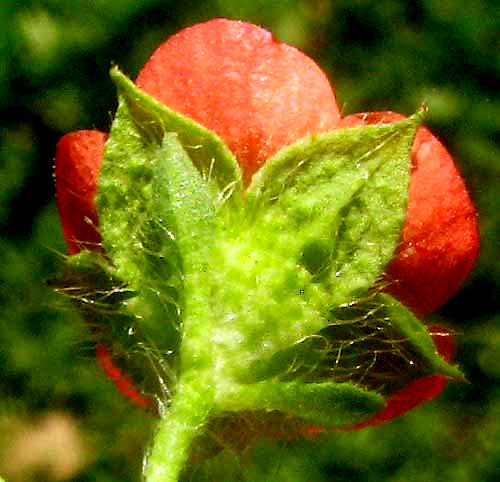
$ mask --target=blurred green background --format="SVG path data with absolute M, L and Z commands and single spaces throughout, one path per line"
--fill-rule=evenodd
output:
M 452 384 L 439 399 L 387 424 L 354 433 L 338 433 L 296 443 L 264 441 L 240 459 L 224 452 L 211 464 L 203 464 L 192 476 L 192 480 L 319 481 L 500 481 L 500 217 L 500 9 L 497 1 L 435 0 L 336 0 L 237 0 L 180 1 L 157 0 L 64 0 L 2 1 L 0 5 L 0 98 L 1 120 L 0 185 L 0 472 L 8 481 L 140 481 L 143 448 L 147 443 L 155 420 L 123 399 L 95 364 L 89 333 L 82 319 L 65 300 L 54 294 L 48 283 L 61 269 L 65 247 L 55 209 L 52 165 L 56 142 L 63 133 L 82 128 L 108 129 L 117 100 L 107 71 L 114 62 L 133 78 L 156 46 L 182 27 L 220 15 L 258 23 L 273 31 L 278 39 L 292 43 L 315 59 L 333 81 L 343 113 L 388 109 L 410 114 L 426 101 L 430 111 L 427 123 L 450 149 L 465 176 L 480 213 L 482 248 L 478 264 L 463 290 L 428 321 L 446 324 L 457 332 L 457 357 L 471 384 Z

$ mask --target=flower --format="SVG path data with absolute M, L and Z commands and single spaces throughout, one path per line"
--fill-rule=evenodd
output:
M 276 42 L 268 32 L 252 24 L 222 19 L 215 19 L 183 30 L 161 45 L 142 69 L 137 79 L 137 86 L 172 109 L 196 121 L 220 136 L 237 158 L 247 185 L 264 162 L 282 148 L 308 135 L 361 125 L 389 122 L 405 117 L 391 112 L 359 114 L 341 119 L 333 89 L 320 69 L 311 59 L 292 47 Z M 479 242 L 476 213 L 461 177 L 450 155 L 427 129 L 421 127 L 414 142 L 412 154 L 413 165 L 408 212 L 400 246 L 387 270 L 388 290 L 420 316 L 427 315 L 446 301 L 458 288 L 470 271 L 477 255 Z M 97 131 L 80 131 L 64 136 L 58 143 L 55 162 L 57 201 L 64 232 L 71 255 L 83 249 L 101 250 L 98 217 L 95 202 L 99 172 L 107 135 Z M 390 419 L 438 395 L 447 383 L 443 375 L 431 375 L 415 381 L 387 398 L 387 407 L 376 416 L 349 428 L 360 428 Z M 449 360 L 452 350 L 451 335 L 443 330 L 431 328 L 432 337 L 440 354 Z M 108 374 L 117 374 L 108 350 L 102 346 L 96 353 Z M 111 375 L 120 389 L 145 405 L 127 379 Z

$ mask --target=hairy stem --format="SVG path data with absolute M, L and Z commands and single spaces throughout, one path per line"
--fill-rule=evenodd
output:
M 188 460 L 192 441 L 199 433 L 209 417 L 212 408 L 210 403 L 211 397 L 207 397 L 207 386 L 198 379 L 196 386 L 192 383 L 180 383 L 177 392 L 172 401 L 172 405 L 160 422 L 156 433 L 154 437 L 151 451 L 147 459 L 144 476 L 146 482 L 176 482 Z

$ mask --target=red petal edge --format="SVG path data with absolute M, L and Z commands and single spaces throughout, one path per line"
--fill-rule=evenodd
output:
M 134 383 L 114 364 L 112 357 L 108 349 L 104 345 L 100 344 L 96 346 L 96 354 L 99 364 L 103 369 L 106 374 L 113 382 L 120 392 L 131 400 L 136 405 L 142 408 L 147 408 L 151 406 L 152 401 L 144 396 L 134 387 Z

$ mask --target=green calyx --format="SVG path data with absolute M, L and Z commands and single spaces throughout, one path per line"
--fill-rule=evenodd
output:
M 102 283 L 102 310 L 93 303 L 98 328 L 109 343 L 122 347 L 129 362 L 144 380 L 159 379 L 160 383 L 144 382 L 144 391 L 167 407 L 146 468 L 146 481 L 175 480 L 186 461 L 192 444 L 211 420 L 246 411 L 265 414 L 276 412 L 305 424 L 340 427 L 362 421 L 384 407 L 383 396 L 421 376 L 434 373 L 460 378 L 460 371 L 440 358 L 424 326 L 404 307 L 388 295 L 381 294 L 378 285 L 396 247 L 405 218 L 410 170 L 410 150 L 422 113 L 392 124 L 341 130 L 308 137 L 279 151 L 254 177 L 248 189 L 243 189 L 239 164 L 224 143 L 210 131 L 152 99 L 114 68 L 111 75 L 118 88 L 119 105 L 108 141 L 99 182 L 98 206 L 100 227 L 106 257 L 85 252 L 70 259 L 70 271 L 90 285 L 94 279 Z

